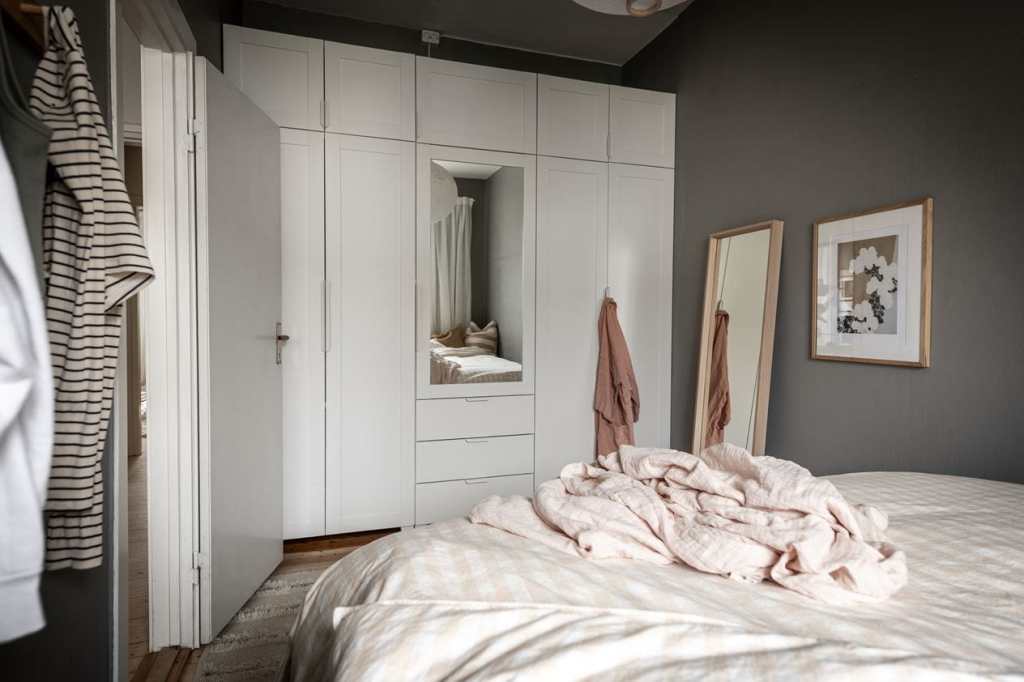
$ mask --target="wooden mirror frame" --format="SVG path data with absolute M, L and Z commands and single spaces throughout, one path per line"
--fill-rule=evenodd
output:
M 724 239 L 762 230 L 770 230 L 770 236 L 765 290 L 761 340 L 757 379 L 757 400 L 755 406 L 753 444 L 750 452 L 754 455 L 763 455 L 765 451 L 767 420 L 770 391 L 772 362 L 782 249 L 783 221 L 771 220 L 714 233 L 709 237 L 708 261 L 703 312 L 692 446 L 693 453 L 698 453 L 704 449 L 706 413 L 710 387 L 710 367 L 716 298 L 719 252 L 720 244 Z

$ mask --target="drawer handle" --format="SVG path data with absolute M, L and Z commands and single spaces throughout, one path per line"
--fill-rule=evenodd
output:
M 487 485 L 490 481 L 486 479 L 482 479 L 472 480 L 467 479 L 463 481 L 467 485 Z
M 488 443 L 490 439 L 464 439 L 464 443 L 472 445 L 473 444 L 481 444 Z
M 464 398 L 465 402 L 488 402 L 489 398 Z

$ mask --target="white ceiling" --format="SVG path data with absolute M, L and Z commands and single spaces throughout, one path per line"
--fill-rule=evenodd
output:
M 448 171 L 452 177 L 463 179 L 485 180 L 489 178 L 501 168 L 501 166 L 456 161 L 438 160 L 433 161 L 438 165 Z
M 589 10 L 570 0 L 269 0 L 276 4 L 293 8 L 414 29 L 433 29 L 453 38 L 618 65 L 622 65 L 643 48 L 673 21 L 689 2 L 645 18 L 610 15 Z

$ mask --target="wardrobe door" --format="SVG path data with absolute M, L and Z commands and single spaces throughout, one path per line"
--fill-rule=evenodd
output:
M 507 151 L 530 154 L 536 154 L 536 116 L 537 78 L 536 74 L 421 57 L 417 57 L 417 109 L 418 141 L 426 143 L 471 148 Z
M 415 145 L 410 142 L 326 134 L 326 260 L 328 331 L 327 346 L 326 513 L 328 534 L 409 525 L 413 524 L 414 460 L 414 327 Z
M 542 155 L 608 161 L 609 85 L 542 75 L 538 75 L 538 153 Z
M 325 46 L 325 86 L 326 100 L 325 111 L 326 131 L 331 132 L 406 140 L 415 140 L 415 55 L 370 48 L 327 42 Z
M 597 320 L 606 280 L 608 251 L 607 244 L 608 164 L 585 161 L 540 157 L 538 180 L 537 287 L 537 350 L 535 452 L 535 480 L 537 484 L 556 477 L 566 463 L 592 460 L 595 448 L 593 403 L 598 347 Z
M 668 447 L 670 432 L 673 234 L 674 172 L 668 169 L 611 164 L 608 245 L 608 279 L 612 297 L 618 302 L 618 315 L 631 355 L 640 394 L 640 418 L 636 426 L 636 443 L 641 446 Z
M 674 168 L 675 150 L 675 98 L 674 94 L 611 85 L 610 106 L 610 161 L 615 162 L 656 166 Z
M 324 314 L 324 134 L 297 130 L 281 129 L 282 283 L 282 333 L 290 337 L 282 352 L 283 398 L 283 423 L 284 535 L 286 539 L 323 535 L 325 531 L 325 501 L 324 456 L 325 440 L 324 405 L 325 337 Z
M 323 41 L 225 24 L 223 28 L 224 72 L 227 78 L 280 126 L 319 131 L 323 129 L 321 108 L 323 100 Z

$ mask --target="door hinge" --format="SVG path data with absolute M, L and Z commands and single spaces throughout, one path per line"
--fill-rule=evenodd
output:
M 194 584 L 198 584 L 200 572 L 202 570 L 208 570 L 209 566 L 209 562 L 208 555 L 200 552 L 193 552 L 192 559 L 192 567 L 191 571 L 192 575 L 192 580 Z
M 193 136 L 196 136 L 200 131 L 200 127 L 198 119 L 192 117 L 188 122 L 188 133 Z

